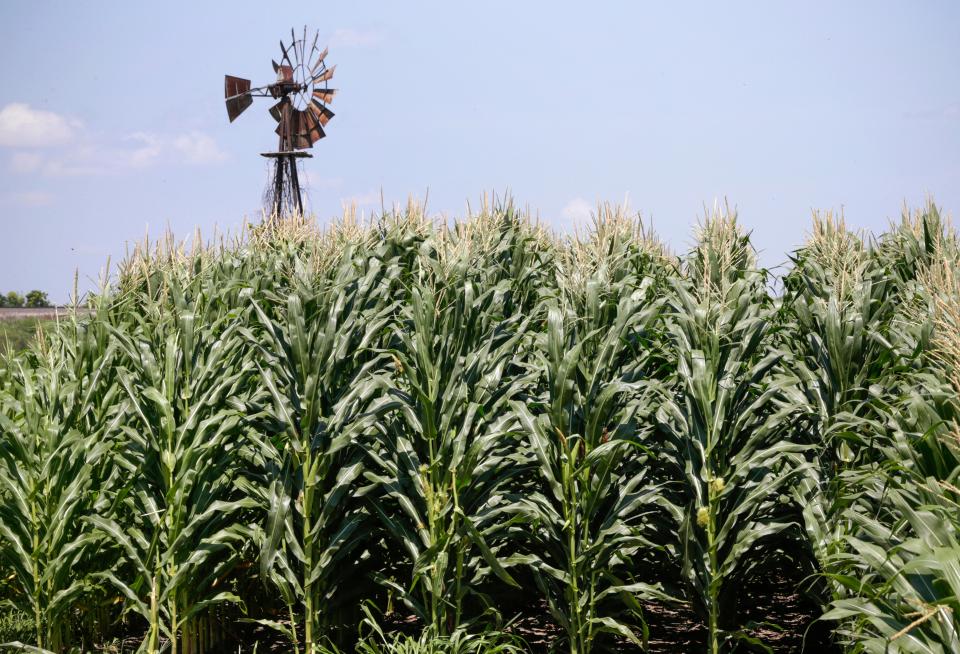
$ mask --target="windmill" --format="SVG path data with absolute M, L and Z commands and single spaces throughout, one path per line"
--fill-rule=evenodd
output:
M 280 140 L 276 152 L 265 152 L 260 155 L 273 160 L 272 180 L 264 195 L 264 205 L 270 207 L 274 218 L 289 212 L 304 213 L 297 168 L 297 159 L 313 157 L 306 150 L 326 135 L 323 129 L 335 114 L 328 108 L 337 90 L 328 87 L 336 66 L 328 67 L 325 61 L 328 51 L 325 47 L 321 52 L 317 46 L 319 31 L 315 34 L 308 51 L 307 27 L 300 38 L 291 29 L 291 43 L 287 46 L 280 40 L 281 62 L 272 61 L 276 81 L 266 86 L 251 88 L 251 80 L 225 75 L 225 99 L 228 116 L 231 123 L 253 103 L 253 97 L 267 97 L 278 100 L 268 111 L 277 123 L 275 131 Z

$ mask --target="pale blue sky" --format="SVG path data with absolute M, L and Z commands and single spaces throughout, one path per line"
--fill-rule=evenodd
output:
M 559 229 L 566 229 L 598 200 L 629 201 L 676 250 L 684 249 L 704 204 L 725 196 L 738 207 L 767 266 L 779 263 L 804 238 L 812 208 L 844 208 L 848 224 L 879 231 L 904 203 L 919 207 L 928 192 L 951 214 L 960 208 L 960 4 L 953 2 L 745 3 L 335 2 L 33 2 L 4 0 L 0 13 L 0 290 L 46 288 L 57 301 L 66 299 L 76 268 L 83 280 L 94 279 L 108 256 L 121 257 L 126 243 L 171 227 L 176 234 L 237 228 L 245 216 L 256 216 L 268 172 L 259 152 L 276 146 L 265 100 L 229 125 L 221 96 L 225 72 L 268 83 L 281 39 L 309 24 L 330 47 L 329 64 L 337 63 L 335 117 L 307 164 L 310 207 L 323 221 L 341 212 L 341 202 L 355 200 L 367 211 L 379 208 L 381 188 L 388 203 L 429 193 L 431 211 L 458 216 L 485 191 L 511 192 Z

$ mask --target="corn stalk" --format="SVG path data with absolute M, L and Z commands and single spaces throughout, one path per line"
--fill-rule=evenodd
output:
M 763 568 L 797 547 L 799 509 L 790 500 L 791 489 L 808 470 L 803 455 L 810 447 L 789 440 L 789 426 L 796 411 L 792 378 L 779 373 L 776 366 L 783 355 L 772 346 L 771 327 L 774 309 L 766 294 L 764 274 L 754 269 L 748 239 L 740 232 L 733 215 L 712 215 L 702 227 L 699 245 L 687 259 L 687 279 L 671 279 L 668 325 L 670 342 L 676 357 L 676 381 L 670 397 L 657 411 L 665 449 L 674 453 L 677 490 L 671 500 L 684 510 L 678 533 L 683 572 L 695 608 L 705 617 L 708 628 L 708 652 L 719 652 L 724 643 L 743 636 L 736 619 L 737 590 Z
M 294 259 L 297 272 L 287 297 L 264 292 L 264 302 L 253 301 L 262 330 L 257 345 L 264 363 L 260 375 L 272 399 L 270 437 L 264 452 L 268 469 L 265 501 L 268 511 L 261 551 L 261 575 L 279 589 L 292 619 L 289 625 L 267 620 L 260 621 L 283 631 L 291 640 L 297 652 L 296 624 L 304 626 L 304 651 L 314 654 L 343 617 L 341 606 L 359 603 L 366 586 L 357 578 L 361 547 L 369 538 L 369 520 L 361 502 L 365 491 L 357 486 L 363 470 L 363 455 L 358 441 L 375 426 L 375 414 L 368 411 L 382 384 L 373 373 L 383 362 L 370 351 L 378 344 L 392 308 L 389 298 L 395 268 L 348 248 L 330 276 L 313 274 L 297 254 Z
M 112 568 L 98 575 L 116 588 L 126 600 L 126 608 L 142 615 L 150 625 L 140 651 L 155 652 L 167 647 L 176 654 L 181 630 L 210 607 L 223 602 L 242 603 L 242 599 L 220 585 L 237 560 L 238 548 L 254 534 L 245 518 L 256 502 L 241 491 L 238 481 L 250 456 L 250 436 L 246 427 L 252 399 L 254 366 L 245 355 L 238 318 L 215 303 L 216 281 L 208 278 L 209 287 L 201 288 L 198 282 L 184 291 L 175 278 L 168 277 L 166 291 L 172 298 L 166 307 L 144 298 L 140 314 L 131 312 L 111 336 L 122 354 L 115 371 L 123 394 L 132 407 L 132 418 L 122 426 L 123 442 L 113 461 L 127 482 L 114 493 L 111 510 L 87 519 L 115 545 L 117 558 Z
M 115 348 L 105 344 L 104 330 L 82 325 L 72 318 L 60 327 L 61 332 L 45 337 L 39 349 L 11 362 L 0 392 L 0 567 L 13 571 L 7 582 L 14 588 L 13 605 L 33 616 L 36 647 L 56 651 L 69 644 L 71 635 L 68 624 L 71 612 L 84 598 L 95 594 L 91 576 L 100 564 L 95 555 L 100 539 L 85 519 L 106 507 L 99 492 L 110 484 L 107 461 L 118 424 L 126 418 L 126 403 L 119 397 L 111 369 L 115 359 Z
M 425 241 L 395 322 L 390 354 L 394 362 L 389 401 L 392 416 L 385 431 L 366 448 L 370 463 L 366 477 L 379 487 L 378 498 L 371 503 L 386 532 L 405 555 L 409 578 L 406 584 L 382 574 L 381 579 L 439 637 L 447 636 L 476 619 L 463 613 L 468 594 L 485 603 L 478 582 L 490 575 L 509 585 L 518 586 L 501 561 L 496 541 L 506 534 L 511 524 L 502 496 L 524 462 L 517 449 L 516 421 L 509 405 L 528 381 L 520 366 L 529 320 L 522 313 L 539 268 L 521 264 L 518 278 L 510 276 L 510 267 L 530 256 L 524 253 L 525 231 L 512 220 L 485 224 L 474 233 L 444 235 L 445 240 Z

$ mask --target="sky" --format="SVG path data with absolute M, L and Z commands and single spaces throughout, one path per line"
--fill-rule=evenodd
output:
M 43 289 L 56 301 L 67 301 L 77 271 L 81 290 L 95 287 L 108 258 L 115 263 L 133 242 L 171 230 L 177 236 L 236 231 L 245 219 L 257 221 L 268 171 L 259 153 L 277 147 L 267 100 L 259 100 L 231 125 L 223 103 L 223 74 L 233 74 L 263 85 L 275 78 L 269 61 L 280 58 L 279 40 L 306 26 L 331 48 L 327 63 L 336 64 L 334 118 L 303 167 L 309 208 L 322 223 L 337 217 L 347 203 L 368 214 L 386 204 L 427 197 L 430 214 L 460 217 L 486 193 L 507 194 L 561 232 L 587 224 L 597 201 L 628 202 L 676 252 L 689 248 L 694 224 L 717 199 L 735 206 L 766 266 L 782 264 L 808 233 L 812 209 L 843 211 L 848 225 L 878 233 L 907 206 L 920 207 L 930 196 L 950 215 L 960 209 L 960 2 L 938 2 L 473 2 L 45 2 L 3 0 L 0 17 L 0 291 Z

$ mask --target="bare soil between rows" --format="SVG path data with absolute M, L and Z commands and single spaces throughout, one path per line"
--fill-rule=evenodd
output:
M 767 577 L 766 581 L 744 588 L 739 598 L 740 618 L 746 632 L 761 641 L 775 654 L 840 654 L 841 648 L 831 641 L 830 624 L 817 620 L 821 612 L 815 603 L 796 590 L 797 581 L 780 572 Z M 642 649 L 624 640 L 609 641 L 595 650 L 629 654 L 645 651 L 655 654 L 687 654 L 707 651 L 707 628 L 689 606 L 650 602 L 644 604 L 644 617 L 649 629 L 647 649 Z M 546 654 L 560 642 L 560 647 L 552 651 L 563 652 L 563 631 L 552 618 L 544 601 L 529 605 L 510 626 L 509 631 L 522 638 L 532 654 Z M 255 644 L 259 653 L 281 654 L 291 651 L 290 644 L 275 632 L 259 625 L 243 624 L 216 649 L 208 650 L 208 654 L 252 652 Z M 420 634 L 421 625 L 415 617 L 395 612 L 384 617 L 384 630 L 388 633 Z M 759 652 L 765 650 L 742 641 L 725 652 Z M 134 640 L 127 640 L 123 652 L 132 645 Z

